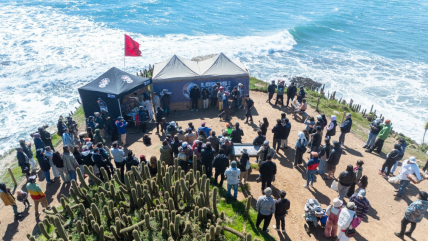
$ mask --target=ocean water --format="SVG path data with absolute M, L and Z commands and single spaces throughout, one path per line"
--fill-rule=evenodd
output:
M 77 107 L 78 87 L 92 80 L 114 65 L 131 73 L 177 54 L 186 58 L 220 52 L 242 61 L 253 75 L 267 81 L 293 75 L 309 77 L 326 84 L 326 90 L 337 90 L 337 96 L 362 104 L 365 109 L 374 104 L 374 109 L 391 119 L 395 130 L 405 133 L 421 142 L 424 122 L 428 120 L 428 2 L 420 0 L 391 1 L 379 0 L 357 1 L 277 1 L 231 0 L 227 1 L 165 0 L 127 0 L 113 1 L 91 0 L 1 0 L 0 5 L 0 136 L 0 154 L 15 146 L 18 137 L 31 138 L 28 134 L 43 123 L 54 125 L 59 114 L 65 114 Z M 143 58 L 126 58 L 126 66 L 123 65 L 123 41 L 125 32 L 139 42 Z

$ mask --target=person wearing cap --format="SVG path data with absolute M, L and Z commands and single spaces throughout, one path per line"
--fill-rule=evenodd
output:
M 343 201 L 348 191 L 351 186 L 356 180 L 356 175 L 354 172 L 353 167 L 352 165 L 348 165 L 346 169 L 346 171 L 341 172 L 338 178 L 338 198 Z
M 415 175 L 419 182 L 422 180 L 419 169 L 418 165 L 416 163 L 416 158 L 412 156 L 407 160 L 403 161 L 403 163 L 400 170 L 398 175 L 400 179 L 400 185 L 398 189 L 394 191 L 398 193 L 393 196 L 400 197 L 402 197 L 403 194 L 408 185 L 409 185 L 410 181 L 408 177 L 410 175 Z
M 285 228 L 285 217 L 287 213 L 287 212 L 290 208 L 290 202 L 289 200 L 285 198 L 286 194 L 286 192 L 282 190 L 281 192 L 280 190 L 280 197 L 275 202 L 275 215 L 276 225 L 273 225 L 273 227 L 276 231 L 280 231 L 280 226 L 282 230 L 282 233 L 286 233 Z
M 15 201 L 15 197 L 12 194 L 10 188 L 7 187 L 5 183 L 0 183 L 0 198 L 3 202 L 5 206 L 12 206 L 13 211 L 14 213 L 15 219 L 18 219 L 22 217 L 22 212 L 18 212 L 17 206 Z M 31 206 L 31 204 L 28 205 Z M 3 214 L 5 214 L 4 212 Z
M 328 240 L 330 237 L 334 237 L 333 238 L 337 236 L 338 222 L 338 218 L 341 211 L 341 207 L 343 203 L 344 202 L 337 198 L 336 197 L 333 201 L 333 205 L 329 205 L 324 213 L 328 216 L 324 231 L 324 235 Z
M 222 110 L 223 110 L 218 116 L 220 117 L 220 121 L 222 116 L 222 115 L 226 114 L 226 118 L 223 120 L 227 121 L 230 120 L 229 116 L 230 108 L 231 108 L 229 104 L 229 92 L 227 91 L 225 91 L 223 96 L 222 97 Z
M 62 138 L 63 144 L 63 146 L 70 146 L 68 147 L 73 148 L 74 146 L 74 140 L 73 140 L 71 135 L 70 137 L 69 131 L 68 129 L 64 129 L 63 132 Z
M 351 202 L 348 202 L 346 206 L 347 207 L 342 208 L 339 215 L 338 222 L 338 226 L 340 229 L 339 235 L 337 237 L 336 241 L 349 241 L 349 237 L 347 236 L 346 231 L 347 229 L 351 232 L 359 225 L 361 221 L 357 216 L 355 210 L 355 203 Z
M 104 124 L 105 133 L 104 138 L 108 139 L 111 134 L 112 130 L 111 122 L 111 118 L 109 112 L 104 108 L 102 108 L 101 111 L 101 118 L 103 119 L 104 123 Z
M 285 89 L 284 83 L 285 82 L 280 80 L 279 83 L 279 85 L 277 87 L 277 93 L 276 100 L 274 105 L 276 106 L 277 105 L 279 100 L 281 100 L 281 109 L 284 105 L 284 102 L 283 97 Z
M 26 174 L 27 179 L 28 178 L 30 174 L 30 169 L 31 167 L 28 156 L 27 155 L 23 150 L 22 146 L 19 146 L 16 148 L 17 154 L 18 165 L 21 167 L 22 173 Z
M 339 141 L 342 146 L 344 146 L 345 139 L 345 135 L 351 131 L 352 123 L 352 117 L 351 113 L 347 113 L 345 121 L 340 125 L 341 135 L 339 137 Z
M 267 140 L 266 139 L 263 143 L 263 144 L 259 149 L 257 153 L 257 161 L 256 161 L 259 165 L 264 161 L 266 161 L 267 156 L 269 156 L 274 157 L 276 153 L 274 148 L 273 150 L 273 148 L 269 146 L 269 141 Z
M 311 154 L 312 158 L 306 163 L 307 170 L 306 173 L 306 177 L 307 181 L 306 185 L 304 185 L 302 186 L 308 189 L 310 184 L 313 188 L 313 183 L 315 179 L 315 176 L 316 170 L 320 162 L 320 160 L 318 157 L 318 152 L 311 152 Z
M 28 182 L 26 186 L 27 190 L 34 202 L 35 212 L 36 220 L 40 216 L 39 207 L 39 203 L 40 203 L 48 210 L 52 209 L 51 208 L 48 204 L 47 199 L 45 194 L 41 188 L 36 182 L 37 175 L 33 175 L 28 178 Z
M 162 93 L 163 93 L 162 97 L 160 99 L 161 104 L 162 108 L 165 112 L 165 115 L 168 117 L 170 113 L 170 104 L 171 96 L 167 91 L 166 89 L 163 89 Z
M 244 136 L 244 132 L 243 131 L 239 126 L 240 126 L 238 122 L 236 122 L 235 125 L 235 129 L 231 132 L 230 137 L 231 137 L 231 141 L 234 143 L 242 143 L 242 136 Z
M 222 87 L 221 85 L 218 89 L 217 95 L 218 103 L 219 111 L 223 110 L 223 97 L 225 93 L 223 85 Z
M 356 214 L 360 219 L 364 219 L 365 218 L 370 207 L 370 204 L 367 198 L 366 197 L 366 190 L 360 190 L 359 192 L 352 195 L 349 200 L 350 202 L 354 202 L 356 206 Z
M 94 113 L 95 117 L 94 121 L 97 125 L 98 123 L 97 127 L 100 131 L 101 136 L 104 137 L 105 135 L 105 124 L 103 119 L 100 113 L 98 112 L 96 112 Z
M 271 187 L 271 183 L 274 179 L 274 175 L 275 176 L 277 172 L 277 168 L 276 163 L 272 162 L 272 158 L 269 154 L 266 158 L 266 161 L 262 162 L 260 165 L 259 170 L 261 177 L 262 184 L 261 187 L 262 193 L 265 187 Z
M 290 86 L 287 89 L 287 105 L 286 105 L 288 108 L 289 102 L 290 98 L 292 101 L 295 96 L 297 92 L 297 89 L 295 85 L 294 86 L 294 82 L 291 82 Z
M 241 174 L 240 169 L 237 168 L 237 163 L 236 161 L 232 161 L 230 167 L 225 170 L 224 176 L 226 177 L 227 183 L 227 192 L 228 198 L 232 198 L 231 191 L 232 187 L 234 190 L 234 194 L 233 198 L 236 199 L 237 199 L 238 190 L 238 186 L 240 174 Z
M 51 168 L 50 163 L 48 158 L 45 154 L 45 150 L 41 148 L 36 150 L 36 157 L 40 166 L 40 167 L 44 174 L 47 184 L 51 184 L 55 181 L 50 179 L 50 170 Z
M 250 117 L 250 120 L 253 124 L 253 121 L 252 112 L 251 112 L 254 107 L 254 101 L 250 98 L 248 94 L 245 97 L 245 105 L 244 109 L 246 109 L 246 115 L 245 113 L 246 118 L 246 122 L 244 123 L 248 124 L 248 120 Z
M 275 80 L 272 80 L 270 85 L 268 87 L 268 99 L 265 101 L 271 104 L 271 99 L 272 99 L 274 94 L 277 87 L 276 83 L 275 85 Z
M 200 90 L 199 89 L 196 83 L 190 91 L 189 96 L 191 100 L 192 104 L 192 106 L 191 111 L 195 110 L 198 111 L 198 102 L 201 96 Z
M 386 119 L 384 124 L 377 137 L 378 137 L 374 144 L 368 149 L 364 151 L 370 153 L 373 151 L 377 152 L 375 153 L 380 153 L 384 144 L 385 141 L 389 135 L 391 131 L 391 121 L 388 119 Z
M 230 137 L 230 135 L 234 129 L 233 128 L 229 123 L 226 123 L 226 127 L 227 137 Z
M 208 138 L 209 135 L 210 137 L 210 133 L 212 129 L 208 127 L 206 127 L 206 122 L 202 122 L 201 125 L 202 126 L 198 128 L 198 134 L 200 130 L 203 130 Z
M 382 128 L 381 118 L 377 118 L 377 119 L 371 122 L 370 125 L 370 130 L 368 134 L 368 138 L 366 144 L 362 147 L 369 149 L 374 143 L 378 135 Z
M 256 223 L 256 227 L 260 229 L 260 225 L 263 220 L 264 222 L 262 232 L 269 232 L 268 228 L 273 214 L 275 213 L 276 209 L 275 201 L 272 197 L 272 189 L 269 187 L 265 188 L 267 189 L 262 190 L 264 194 L 264 195 L 259 197 L 257 200 L 256 206 L 256 210 L 258 213 Z
M 401 229 L 399 233 L 394 233 L 397 237 L 402 238 L 403 238 L 405 234 L 406 236 L 411 237 L 416 227 L 417 223 L 421 222 L 424 216 L 426 215 L 428 207 L 428 194 L 424 191 L 420 191 L 418 195 L 418 199 L 410 204 L 406 210 L 405 211 L 403 219 L 401 221 Z M 411 226 L 409 231 L 405 231 L 408 224 L 412 225 Z
M 308 140 L 307 140 L 305 135 L 303 132 L 299 132 L 298 135 L 298 140 L 296 141 L 295 148 L 295 154 L 294 163 L 294 167 L 297 167 L 297 165 L 301 165 L 303 161 L 303 155 L 305 152 L 308 145 Z
M 305 97 L 306 94 L 304 90 L 304 86 L 300 86 L 299 91 L 297 98 L 297 101 L 300 103 L 302 103 L 302 101 Z
M 126 140 L 127 133 L 126 129 L 127 123 L 122 116 L 119 116 L 116 121 L 115 124 L 118 130 L 120 136 L 120 140 L 121 140 L 123 146 L 125 146 L 127 145 Z
M 41 149 L 45 150 L 46 148 L 46 147 L 45 143 L 41 140 L 40 135 L 41 134 L 35 133 L 33 134 L 35 149 L 38 150 L 36 149 Z
M 397 160 L 391 169 L 390 173 L 391 173 L 392 176 L 395 171 L 397 167 L 399 162 L 401 161 L 404 156 L 407 146 L 407 143 L 404 138 L 399 138 L 398 141 L 398 143 L 401 147 L 401 153 Z
M 112 146 L 111 153 L 113 157 L 115 163 L 116 169 L 120 169 L 121 179 L 122 180 L 124 180 L 124 167 L 125 161 L 124 163 L 125 157 L 125 153 L 122 147 L 120 147 L 117 141 L 113 141 Z
M 219 151 L 219 154 L 214 158 L 213 162 L 213 166 L 215 169 L 214 182 L 218 187 L 222 187 L 223 183 L 225 177 L 224 174 L 229 164 L 229 159 L 225 154 L 225 150 L 221 148 Z M 219 175 L 220 175 L 221 179 L 219 184 L 217 180 Z

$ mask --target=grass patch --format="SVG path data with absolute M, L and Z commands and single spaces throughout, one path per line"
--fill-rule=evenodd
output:
M 14 163 L 8 168 L 10 168 L 14 176 L 17 183 L 21 183 L 20 182 L 25 176 L 22 172 L 21 168 L 19 167 L 18 163 Z M 14 185 L 13 181 L 11 176 L 7 170 L 5 170 L 5 172 L 0 179 L 0 183 L 1 182 L 5 183 L 8 187 L 13 187 Z

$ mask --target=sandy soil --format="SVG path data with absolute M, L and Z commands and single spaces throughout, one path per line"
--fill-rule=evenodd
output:
M 365 163 L 363 174 L 369 176 L 369 185 L 367 189 L 367 197 L 370 201 L 371 207 L 367 217 L 357 229 L 356 241 L 371 240 L 400 240 L 392 234 L 399 229 L 401 220 L 405 210 L 410 203 L 415 200 L 419 189 L 428 190 L 428 182 L 422 182 L 416 186 L 411 184 L 405 194 L 404 198 L 395 199 L 393 190 L 398 186 L 389 183 L 376 173 L 384 161 L 385 154 L 378 155 L 365 153 L 363 148 L 364 142 L 352 134 L 347 134 L 345 146 L 342 157 L 338 166 L 336 176 L 350 164 L 354 165 L 357 159 L 363 159 Z M 319 228 L 308 236 L 304 230 L 303 226 L 305 222 L 302 216 L 306 199 L 316 197 L 325 208 L 338 194 L 329 188 L 332 181 L 325 181 L 317 175 L 314 188 L 306 189 L 301 186 L 305 183 L 305 168 L 293 168 L 292 163 L 294 159 L 294 144 L 297 139 L 297 133 L 305 127 L 300 120 L 292 120 L 292 128 L 289 139 L 290 148 L 284 152 L 282 151 L 274 160 L 278 168 L 276 180 L 273 184 L 274 195 L 277 196 L 280 190 L 285 190 L 288 198 L 291 202 L 291 208 L 286 218 L 286 235 L 278 233 L 271 228 L 270 234 L 280 240 L 326 240 L 322 234 L 323 230 Z M 244 143 L 251 142 L 256 135 L 256 123 L 264 117 L 268 117 L 270 124 L 267 139 L 272 141 L 272 134 L 270 130 L 274 125 L 275 121 L 284 110 L 287 114 L 285 107 L 281 110 L 266 103 L 266 94 L 252 91 L 251 95 L 255 103 L 256 113 L 254 117 L 255 124 L 244 124 L 244 111 L 241 110 L 233 116 L 231 123 L 240 122 L 245 134 L 243 138 Z M 0 234 L 3 234 L 3 240 L 26 240 L 26 233 L 37 234 L 38 230 L 34 216 L 34 207 L 25 212 L 25 217 L 17 221 L 13 220 L 13 210 L 9 207 L 2 207 L 0 218 Z M 167 120 L 176 120 L 181 126 L 186 126 L 189 121 L 193 122 L 195 126 L 199 126 L 202 121 L 218 133 L 225 128 L 225 123 L 217 118 L 218 109 L 210 109 L 197 112 L 184 111 L 172 113 Z M 161 136 L 155 135 L 153 130 L 152 138 L 153 144 L 149 146 L 145 146 L 142 141 L 142 134 L 130 134 L 136 129 L 129 129 L 128 142 L 132 144 L 128 147 L 138 155 L 143 154 L 147 156 L 154 155 L 159 156 L 159 151 Z M 68 195 L 69 184 L 62 184 L 58 178 L 54 184 L 47 187 L 46 194 L 51 205 L 58 205 L 60 194 Z M 261 184 L 254 181 L 259 172 L 253 171 L 249 178 L 250 190 L 239 194 L 240 201 L 249 195 L 253 196 L 253 205 L 254 207 L 257 197 L 261 195 Z M 428 226 L 427 216 L 417 226 L 413 240 L 425 240 L 423 235 Z M 46 191 L 46 183 L 41 172 L 41 177 L 38 181 L 42 188 Z M 307 114 L 314 115 L 314 110 L 309 109 Z M 19 202 L 18 209 L 23 211 L 23 205 Z M 304 154 L 304 159 L 308 160 L 308 154 Z M 338 134 L 332 139 L 337 140 Z M 271 225 L 275 224 L 273 217 Z M 405 240 L 412 240 L 406 236 Z M 250 161 L 255 162 L 254 157 Z M 147 129 L 152 130 L 153 126 Z

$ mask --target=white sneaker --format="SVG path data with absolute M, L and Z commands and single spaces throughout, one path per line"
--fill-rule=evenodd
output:
M 309 188 L 308 185 L 303 185 L 304 188 Z
M 275 229 L 273 230 L 280 231 L 280 229 L 275 226 L 277 225 L 275 225 L 271 226 Z

